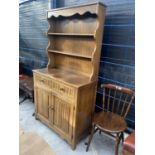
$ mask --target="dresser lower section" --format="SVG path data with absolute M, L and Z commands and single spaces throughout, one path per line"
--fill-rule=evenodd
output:
M 96 86 L 96 82 L 92 82 L 88 84 L 84 85 L 80 87 L 74 87 L 71 85 L 56 80 L 35 72 L 34 75 L 34 90 L 35 110 L 35 114 L 36 118 L 40 120 L 49 127 L 51 128 L 57 133 L 71 145 L 72 149 L 75 149 L 76 145 L 83 135 L 86 135 L 89 131 L 89 130 L 91 123 L 92 113 L 94 108 L 95 102 Z

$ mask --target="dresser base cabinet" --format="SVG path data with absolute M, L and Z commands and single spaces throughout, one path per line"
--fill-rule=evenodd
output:
M 50 88 L 50 84 L 58 82 L 56 79 L 48 78 L 42 75 L 41 75 L 39 71 L 35 70 L 34 73 L 34 83 L 35 105 L 35 117 L 40 120 L 49 127 L 53 129 L 56 132 L 72 146 L 72 149 L 75 149 L 76 145 L 78 142 L 83 136 L 88 134 L 90 128 L 92 115 L 94 107 L 94 103 L 96 90 L 96 80 L 95 82 L 91 82 L 78 88 L 76 87 L 71 86 L 71 91 L 73 88 L 74 92 L 74 96 L 73 100 L 69 98 L 65 100 L 64 94 L 65 94 L 64 90 L 61 94 L 57 93 L 60 91 Z M 68 92 L 66 93 L 73 94 L 69 90 L 69 84 L 66 84 L 62 82 L 58 83 L 63 84 L 63 89 L 66 85 L 66 88 L 68 88 Z M 38 78 L 42 81 L 41 85 L 39 81 L 38 83 Z M 48 80 L 48 86 L 46 86 L 46 80 Z M 61 86 L 57 87 L 61 92 Z M 47 79 L 44 81 L 43 83 L 43 79 Z

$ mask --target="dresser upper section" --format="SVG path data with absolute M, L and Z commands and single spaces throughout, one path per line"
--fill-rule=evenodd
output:
M 98 80 L 98 74 L 100 57 L 102 42 L 103 32 L 104 26 L 105 10 L 105 6 L 101 3 L 93 3 L 91 4 L 83 5 L 70 7 L 66 7 L 47 11 L 47 19 L 49 24 L 49 28 L 47 32 L 48 40 L 49 40 L 47 48 L 48 59 L 48 63 L 47 67 L 50 72 L 56 70 L 60 70 L 58 71 L 64 72 L 72 77 L 71 83 L 79 85 L 77 81 L 85 81 L 90 82 Z M 68 75 L 63 75 L 66 76 Z

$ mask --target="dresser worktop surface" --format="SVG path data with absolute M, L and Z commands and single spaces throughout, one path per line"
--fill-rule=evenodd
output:
M 42 69 L 37 69 L 32 71 L 39 74 L 43 74 L 43 75 L 53 79 L 55 79 L 65 83 L 71 85 L 75 87 L 79 87 L 85 85 L 92 82 L 89 81 L 89 78 L 86 76 L 82 76 L 84 75 L 77 74 L 70 72 L 55 68 L 51 69 L 44 68 Z

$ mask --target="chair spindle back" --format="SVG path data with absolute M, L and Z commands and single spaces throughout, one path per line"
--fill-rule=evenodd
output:
M 118 114 L 125 118 L 126 117 L 128 113 L 132 103 L 134 99 L 134 91 L 128 88 L 117 86 L 119 85 L 109 84 L 103 84 L 102 83 L 101 88 L 103 88 L 103 99 L 102 108 L 106 111 L 110 111 Z

